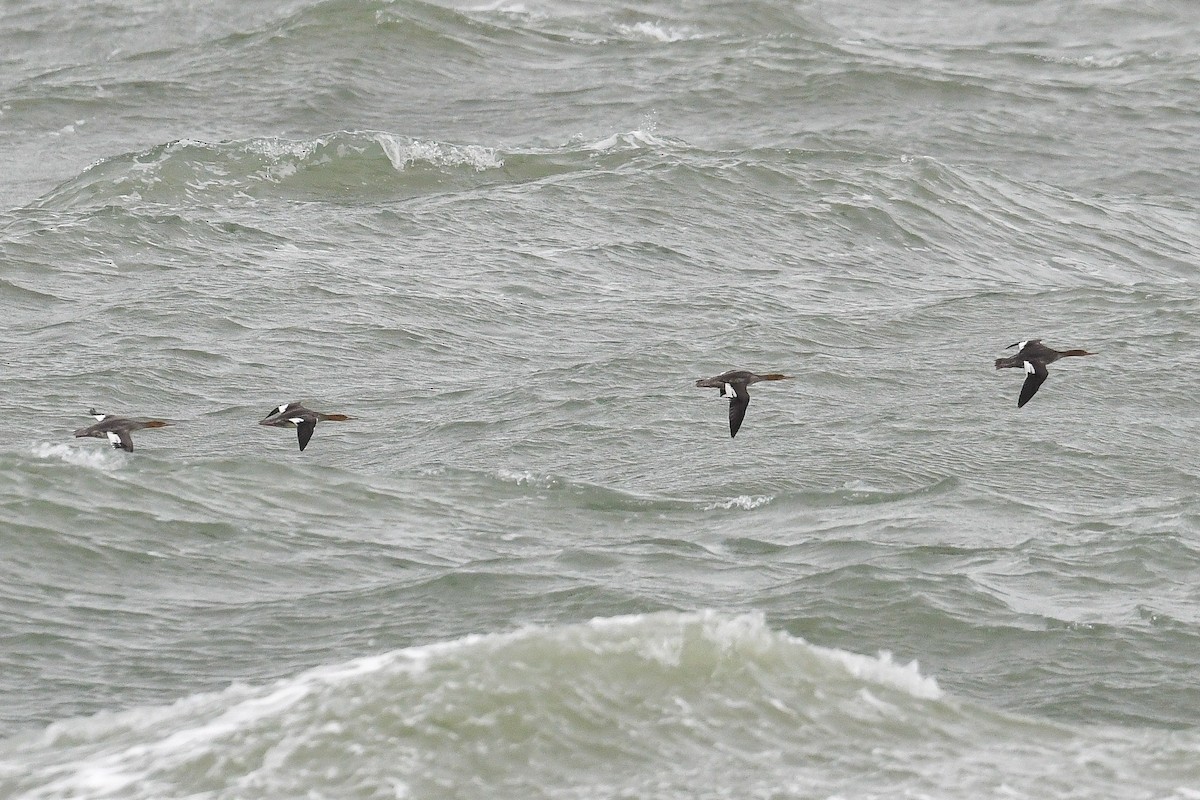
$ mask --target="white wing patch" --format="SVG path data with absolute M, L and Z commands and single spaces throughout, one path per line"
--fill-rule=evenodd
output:
M 1036 369 L 1033 363 L 1029 361 L 1024 361 L 1024 369 L 1027 374 L 1032 374 L 1036 372 Z
M 108 440 L 114 444 L 114 446 L 119 446 L 121 442 L 120 436 L 115 432 L 109 430 L 106 434 Z
M 732 397 L 736 397 L 737 393 L 735 389 L 732 384 L 726 383 L 721 395 Z
M 304 419 L 299 417 L 292 417 L 288 421 L 296 425 L 302 424 L 304 421 Z

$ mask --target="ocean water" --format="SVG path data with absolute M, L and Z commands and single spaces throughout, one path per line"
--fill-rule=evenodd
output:
M 0 464 L 0 798 L 823 798 L 1099 798 L 1200 799 L 1200 271 L 1200 19 L 1189 4 L 1164 0 L 665 2 L 299 0 L 263 3 L 15 0 L 0 5 L 0 409 L 7 421 Z M 1021 372 L 992 368 L 1009 343 L 1036 337 L 1098 355 L 1056 362 L 1036 398 L 1017 410 Z M 729 438 L 725 402 L 694 381 L 735 367 L 794 376 L 756 387 L 742 432 Z M 135 432 L 132 454 L 72 434 L 90 409 L 173 420 L 171 428 Z M 294 399 L 353 420 L 321 423 L 304 453 L 291 432 L 256 425 L 274 405 Z

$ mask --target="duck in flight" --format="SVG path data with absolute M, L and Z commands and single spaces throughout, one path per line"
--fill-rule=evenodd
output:
M 1014 356 L 996 359 L 995 369 L 1022 367 L 1027 376 L 1021 390 L 1017 406 L 1022 408 L 1036 393 L 1048 376 L 1047 365 L 1063 357 L 1096 355 L 1083 349 L 1058 351 L 1043 345 L 1040 339 L 1022 341 L 1009 345 L 1006 349 L 1017 347 L 1018 351 Z
M 747 386 L 762 381 L 788 380 L 791 376 L 774 373 L 759 375 L 743 370 L 731 370 L 710 378 L 696 380 L 696 387 L 715 388 L 720 389 L 720 397 L 729 397 L 729 424 L 731 438 L 735 437 L 742 424 L 750 399 Z
M 96 423 L 85 428 L 77 429 L 74 433 L 75 438 L 90 437 L 108 439 L 114 448 L 132 452 L 134 448 L 131 436 L 132 431 L 150 428 L 158 428 L 170 425 L 167 421 L 157 419 L 127 418 L 98 413 L 93 407 L 88 413 L 96 419 Z
M 343 414 L 326 414 L 310 410 L 297 401 L 280 405 L 271 409 L 267 417 L 260 421 L 260 425 L 276 427 L 293 428 L 297 430 L 299 449 L 303 451 L 311 438 L 318 421 L 345 421 L 353 418 Z

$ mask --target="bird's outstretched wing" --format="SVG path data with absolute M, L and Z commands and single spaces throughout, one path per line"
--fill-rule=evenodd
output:
M 300 450 L 303 451 L 311 438 L 315 428 L 316 420 L 304 420 L 296 424 L 299 447 Z
M 1025 361 L 1024 365 L 1027 376 L 1021 390 L 1018 402 L 1018 408 L 1023 407 L 1036 393 L 1048 376 L 1046 365 L 1039 361 Z
M 729 421 L 731 438 L 735 437 L 742 424 L 750 399 L 747 393 L 743 391 L 735 393 L 729 395 Z

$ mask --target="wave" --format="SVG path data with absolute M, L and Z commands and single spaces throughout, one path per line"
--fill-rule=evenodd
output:
M 769 627 L 762 615 L 664 612 L 557 626 L 540 626 L 403 649 L 326 666 L 265 686 L 236 685 L 220 692 L 191 696 L 165 707 L 140 708 L 53 723 L 45 730 L 0 741 L 0 793 L 20 798 L 295 797 L 568 797 L 633 795 L 662 797 L 811 796 L 840 792 L 869 798 L 905 794 L 944 797 L 991 796 L 1000 785 L 1010 797 L 1135 797 L 1093 771 L 1060 778 L 1060 764 L 1099 758 L 1137 790 L 1178 786 L 1198 775 L 1189 751 L 1197 737 L 1077 730 L 1030 721 L 956 703 L 914 665 L 815 646 Z
M 497 184 L 524 183 L 576 171 L 617 168 L 640 155 L 687 148 L 683 143 L 639 129 L 594 140 L 578 139 L 556 148 L 506 152 L 488 146 L 423 140 L 379 131 L 339 131 L 300 141 L 273 137 L 220 142 L 181 140 L 101 160 L 41 198 L 34 208 L 60 211 L 77 208 L 124 209 L 140 206 L 197 206 L 252 205 L 270 198 L 352 203 L 367 199 L 400 198 L 424 194 L 443 194 Z
M 595 748 L 595 755 L 637 747 L 627 734 L 666 726 L 675 736 L 699 726 L 701 739 L 721 739 L 721 726 L 710 714 L 751 723 L 759 713 L 814 720 L 841 704 L 860 705 L 864 689 L 891 703 L 912 707 L 941 697 L 937 684 L 910 665 L 814 647 L 768 628 L 762 617 L 698 613 L 633 616 L 558 627 L 536 627 L 402 650 L 315 669 L 266 687 L 235 686 L 219 693 L 191 696 L 167 707 L 145 708 L 53 723 L 45 731 L 0 743 L 0 789 L 33 797 L 90 797 L 233 796 L 233 786 L 266 798 L 340 786 L 352 795 L 344 781 L 373 781 L 391 790 L 427 790 L 440 782 L 471 781 L 473 747 L 485 749 L 491 769 L 519 770 L 526 754 L 534 756 L 532 780 L 538 783 L 539 749 Z M 816 689 L 830 695 L 814 709 L 803 696 Z M 21 778 L 16 767 L 21 762 L 32 768 Z M 224 784 L 230 792 L 214 792 L 213 784 Z
M 510 485 L 517 487 L 523 493 L 548 498 L 561 494 L 564 503 L 581 509 L 602 510 L 639 510 L 663 512 L 687 512 L 752 511 L 774 505 L 790 509 L 821 509 L 929 502 L 930 498 L 953 493 L 962 486 L 957 478 L 933 476 L 904 489 L 883 489 L 855 481 L 841 487 L 825 490 L 781 491 L 771 494 L 755 494 L 741 493 L 720 497 L 721 487 L 711 489 L 708 497 L 638 492 L 607 486 L 543 471 L 504 469 L 494 474 L 501 486 Z
M 929 260 L 947 263 L 947 288 L 964 289 L 1001 282 L 1050 289 L 1083 285 L 1128 287 L 1150 279 L 1178 281 L 1188 268 L 1185 218 L 1157 217 L 1152 227 L 1099 200 L 1085 200 L 1050 187 L 984 170 L 966 169 L 921 156 L 859 154 L 850 159 L 828 151 L 763 148 L 745 151 L 705 150 L 659 132 L 653 117 L 631 130 L 599 136 L 577 136 L 557 147 L 502 150 L 485 144 L 423 140 L 381 131 L 340 131 L 306 139 L 257 138 L 217 143 L 183 140 L 104 159 L 43 197 L 36 205 L 41 210 L 98 209 L 97 214 L 155 215 L 145 225 L 157 232 L 163 208 L 195 207 L 225 210 L 274 200 L 346 204 L 491 191 L 501 187 L 603 173 L 650 182 L 664 202 L 672 202 L 682 183 L 724 193 L 731 179 L 743 178 L 762 188 L 755 214 L 740 214 L 736 224 L 752 226 L 786 207 L 817 230 L 844 229 L 925 254 L 913 261 L 912 274 L 887 274 L 887 281 L 925 281 Z M 827 253 L 810 268 L 839 282 L 858 253 Z M 1095 237 L 1103 258 L 1047 256 L 1047 252 L 1071 253 L 1080 229 Z M 774 234 L 765 230 L 762 244 L 769 254 Z M 985 255 L 980 253 L 980 242 L 996 243 Z M 997 228 L 1010 232 L 997 243 Z
M 305 8 L 271 29 L 289 36 L 311 38 L 318 45 L 332 36 L 373 42 L 379 32 L 402 27 L 410 39 L 447 57 L 477 58 L 505 56 L 514 48 L 567 55 L 580 46 L 625 45 L 658 46 L 747 32 L 767 26 L 778 32 L 782 26 L 793 31 L 812 31 L 813 21 L 786 12 L 782 14 L 770 4 L 743 7 L 727 15 L 698 14 L 665 6 L 654 9 L 614 8 L 583 4 L 549 4 L 500 1 L 454 9 L 412 0 L 328 0 Z
M 205 205 L 238 200 L 249 203 L 274 193 L 332 200 L 353 191 L 419 191 L 456 176 L 469 181 L 473 176 L 503 167 L 503 160 L 494 150 L 480 146 L 424 141 L 370 131 L 336 133 L 305 140 L 262 138 L 216 143 L 182 140 L 102 160 L 44 197 L 39 206 L 57 209 L 135 202 L 155 204 L 191 203 Z
M 930 262 L 947 264 L 947 286 L 955 289 L 1005 283 L 1032 285 L 1044 290 L 1113 285 L 1126 287 L 1150 280 L 1182 281 L 1187 275 L 1187 226 L 1173 216 L 1140 217 L 1128 214 L 1123 198 L 1085 198 L 1044 183 L 986 168 L 945 163 L 934 157 L 904 152 L 843 154 L 821 149 L 793 150 L 766 148 L 733 155 L 727 169 L 751 175 L 758 182 L 788 180 L 805 188 L 799 210 L 818 229 L 866 232 L 896 248 L 922 254 L 918 269 L 908 276 L 888 275 L 888 279 L 921 279 Z M 1058 257 L 1047 253 L 1077 253 L 1081 231 L 1095 240 L 1094 253 Z M 834 252 L 827 255 L 825 265 L 838 268 L 849 254 Z M 989 243 L 985 253 L 980 251 L 980 243 Z

